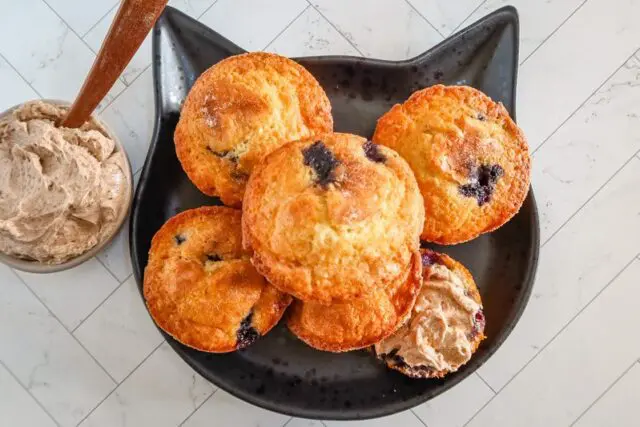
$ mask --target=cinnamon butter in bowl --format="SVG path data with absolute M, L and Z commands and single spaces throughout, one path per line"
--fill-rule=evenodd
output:
M 79 128 L 66 128 L 59 125 L 68 110 L 69 103 L 49 100 L 36 100 L 19 105 L 0 114 L 0 261 L 17 269 L 35 273 L 56 272 L 74 267 L 91 258 L 111 241 L 123 224 L 130 207 L 133 191 L 131 168 L 124 149 L 113 133 L 100 121 L 93 117 Z

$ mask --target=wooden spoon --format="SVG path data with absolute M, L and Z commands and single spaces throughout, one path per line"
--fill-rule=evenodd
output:
M 108 92 L 140 46 L 167 4 L 169 0 L 123 0 L 91 69 L 79 93 L 63 122 L 61 126 L 73 128 L 81 126 L 88 119 L 95 108 Z

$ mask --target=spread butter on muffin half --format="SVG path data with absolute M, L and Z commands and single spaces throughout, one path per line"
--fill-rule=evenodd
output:
M 378 357 L 390 367 L 412 377 L 421 378 L 439 378 L 456 371 L 469 361 L 484 337 L 485 320 L 480 294 L 470 273 L 463 265 L 444 254 L 422 249 L 423 278 L 421 287 L 408 321 L 393 334 L 375 345 L 375 351 Z
M 312 75 L 304 67 L 289 59 L 272 53 L 254 52 L 229 57 L 212 66 L 198 78 L 186 98 L 174 136 L 178 159 L 189 178 L 201 192 L 211 196 L 219 196 L 224 204 L 235 207 L 241 206 L 247 179 L 255 165 L 267 154 L 286 142 L 334 130 L 330 103 L 323 89 Z
M 270 286 L 251 264 L 248 254 L 243 251 L 241 241 L 241 211 L 223 207 L 203 207 L 182 212 L 168 220 L 154 236 L 149 254 L 149 260 L 144 273 L 144 296 L 151 315 L 158 326 L 181 343 L 198 350 L 216 353 L 228 352 L 249 346 L 261 336 L 266 334 L 280 319 L 292 298 Z
M 388 287 L 406 272 L 412 255 L 419 247 L 419 236 L 424 218 L 423 202 L 414 177 L 407 163 L 393 150 L 373 144 L 361 137 L 348 134 L 330 133 L 300 141 L 288 143 L 270 154 L 254 170 L 247 185 L 242 217 L 243 243 L 252 254 L 252 263 L 275 287 L 304 301 L 314 301 L 325 304 L 348 301 Z
M 424 199 L 426 214 L 424 227 L 421 236 L 423 240 L 443 244 L 461 243 L 501 227 L 518 212 L 528 192 L 530 179 L 530 157 L 525 137 L 502 104 L 493 101 L 483 93 L 471 87 L 438 85 L 415 92 L 403 105 L 396 105 L 379 119 L 373 138 L 374 142 L 390 147 L 406 159 L 414 172 Z
M 405 322 L 413 306 L 422 282 L 420 253 L 416 251 L 404 276 L 395 284 L 386 289 L 379 289 L 368 295 L 348 302 L 325 305 L 313 302 L 294 301 L 289 312 L 287 324 L 290 330 L 299 338 L 310 346 L 319 350 L 335 352 L 341 352 L 359 349 L 373 345 L 394 332 Z

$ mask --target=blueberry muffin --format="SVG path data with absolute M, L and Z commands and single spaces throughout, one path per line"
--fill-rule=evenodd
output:
M 200 191 L 211 196 L 219 196 L 224 204 L 235 207 L 241 206 L 247 179 L 256 164 L 267 154 L 286 142 L 308 137 L 314 134 L 333 131 L 333 123 L 330 103 L 324 91 L 312 75 L 303 67 L 290 59 L 270 53 L 255 52 L 229 57 L 214 65 L 199 77 L 186 98 L 175 133 L 175 142 L 177 155 L 187 175 Z
M 322 351 L 340 352 L 354 350 L 370 346 L 391 334 L 405 321 L 412 308 L 421 284 L 421 268 L 420 255 L 417 250 L 411 261 L 411 265 L 400 282 L 385 289 L 379 289 L 368 295 L 350 302 L 336 303 L 328 306 L 313 302 L 294 301 L 288 320 L 288 327 L 293 333 L 310 346 Z
M 356 135 L 330 133 L 287 144 L 270 154 L 254 170 L 247 185 L 242 217 L 243 243 L 252 254 L 252 263 L 275 287 L 304 301 L 313 301 L 325 304 L 348 301 L 388 287 L 406 273 L 412 255 L 419 247 L 419 235 L 424 219 L 423 202 L 414 177 L 407 163 L 394 151 L 371 143 Z
M 426 217 L 421 236 L 423 240 L 444 244 L 453 244 L 463 242 L 499 228 L 518 212 L 528 192 L 530 179 L 530 156 L 525 138 L 502 104 L 496 103 L 483 93 L 470 87 L 437 85 L 415 92 L 403 105 L 396 105 L 379 119 L 372 141 L 392 148 L 408 161 L 415 174 L 424 199 Z
M 472 276 L 464 266 L 446 255 L 423 249 L 422 253 L 423 273 L 422 285 L 408 321 L 392 335 L 375 345 L 376 355 L 390 367 L 412 377 L 421 378 L 439 378 L 456 371 L 469 360 L 484 338 L 485 319 L 482 308 L 481 298 Z
M 280 292 L 266 282 L 251 265 L 248 255 L 241 249 L 241 211 L 223 207 L 203 207 L 180 213 L 165 223 L 153 238 L 149 255 L 149 260 L 144 273 L 144 296 L 150 313 L 157 325 L 180 342 L 198 350 L 217 353 L 228 352 L 246 347 L 265 334 L 277 323 L 291 301 L 291 297 Z

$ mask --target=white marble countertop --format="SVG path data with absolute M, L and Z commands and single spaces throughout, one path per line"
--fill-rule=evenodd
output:
M 640 404 L 640 309 L 640 54 L 640 0 L 513 0 L 521 15 L 521 50 L 517 116 L 528 137 L 533 154 L 533 184 L 541 213 L 542 249 L 536 284 L 528 308 L 507 342 L 478 372 L 440 397 L 406 412 L 381 419 L 357 423 L 307 421 L 269 412 L 239 401 L 200 378 L 164 343 L 145 311 L 131 273 L 125 230 L 100 256 L 68 272 L 42 276 L 17 272 L 0 265 L 0 426 L 36 426 L 246 426 L 281 427 L 361 425 L 422 427 L 479 426 L 638 426 L 636 406 Z M 460 27 L 509 2 L 501 0 L 216 0 L 173 0 L 169 3 L 192 15 L 246 49 L 274 51 L 286 55 L 349 54 L 388 59 L 408 58 L 427 49 Z M 117 0 L 0 0 L 0 110 L 33 97 L 73 99 L 93 60 L 115 12 Z M 153 109 L 150 43 L 148 39 L 99 109 L 102 116 L 122 138 L 137 173 L 142 166 L 150 137 Z

